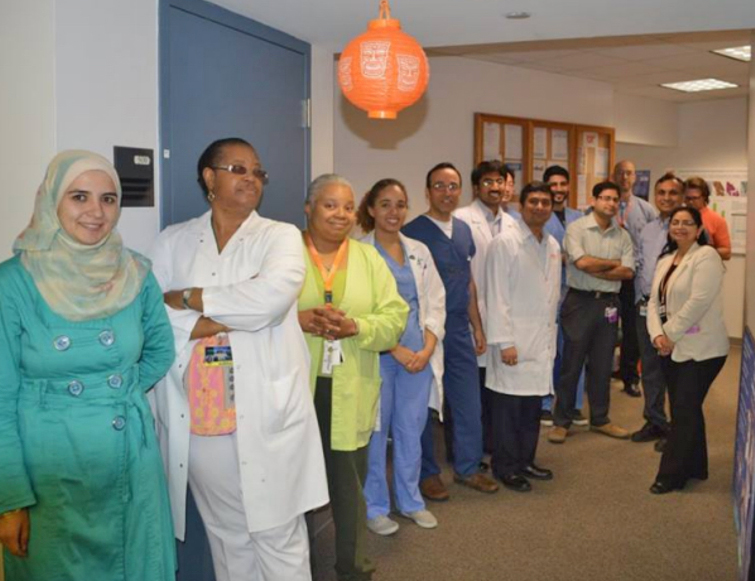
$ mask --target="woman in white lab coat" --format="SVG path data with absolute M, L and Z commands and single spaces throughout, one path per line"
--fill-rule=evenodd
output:
M 556 317 L 560 294 L 561 272 L 561 253 L 558 242 L 543 228 L 552 212 L 552 194 L 546 183 L 534 182 L 523 188 L 521 195 L 521 216 L 514 225 L 503 230 L 489 245 L 486 262 L 487 329 L 489 350 L 486 387 L 493 392 L 493 426 L 495 446 L 491 461 L 493 473 L 508 488 L 521 492 L 531 490 L 527 478 L 552 479 L 551 471 L 535 466 L 534 461 L 539 431 L 540 402 L 542 397 L 553 393 L 552 376 L 557 334 Z
M 309 389 L 309 355 L 297 318 L 297 299 L 305 272 L 300 233 L 295 227 L 260 217 L 256 211 L 267 177 L 251 144 L 234 137 L 212 143 L 205 151 L 198 163 L 199 183 L 205 191 L 211 210 L 198 218 L 168 228 L 159 236 L 152 253 L 154 271 L 163 289 L 176 341 L 177 359 L 156 395 L 157 429 L 167 471 L 176 535 L 184 540 L 187 486 L 191 487 L 210 542 L 217 581 L 256 579 L 288 581 L 310 579 L 309 548 L 304 512 L 329 502 L 317 422 Z
M 381 401 L 378 423 L 370 441 L 368 471 L 364 491 L 367 507 L 368 528 L 377 534 L 388 535 L 397 532 L 399 525 L 389 517 L 391 506 L 386 473 L 387 434 L 393 435 L 393 487 L 397 511 L 424 528 L 434 528 L 438 521 L 426 508 L 419 487 L 421 460 L 421 436 L 427 420 L 428 404 L 441 411 L 443 363 L 443 340 L 445 320 L 445 290 L 429 250 L 424 244 L 400 233 L 408 212 L 408 198 L 403 184 L 394 179 L 384 179 L 377 182 L 363 198 L 357 216 L 358 223 L 368 234 L 362 241 L 375 246 L 396 279 L 399 292 L 410 307 L 407 325 L 397 347 L 381 355 Z

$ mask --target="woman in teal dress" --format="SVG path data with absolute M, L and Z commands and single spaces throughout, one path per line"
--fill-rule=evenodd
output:
M 0 265 L 0 541 L 4 546 L 5 578 L 9 581 L 167 581 L 175 579 L 175 550 L 167 492 L 151 413 L 145 394 L 169 368 L 174 356 L 174 344 L 161 293 L 145 258 L 124 248 L 115 227 L 120 211 L 121 186 L 113 166 L 104 158 L 85 151 L 65 151 L 54 158 L 39 189 L 31 222 L 14 244 L 14 257 Z

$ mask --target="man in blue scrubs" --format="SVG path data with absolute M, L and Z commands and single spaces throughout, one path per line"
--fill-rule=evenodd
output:
M 498 483 L 478 470 L 483 455 L 481 413 L 476 356 L 486 352 L 486 343 L 477 304 L 476 289 L 471 273 L 471 261 L 476 251 L 469 226 L 451 215 L 458 205 L 461 192 L 461 175 L 451 163 L 441 163 L 431 169 L 426 176 L 426 195 L 429 205 L 427 213 L 418 217 L 403 228 L 404 235 L 422 241 L 430 250 L 446 290 L 446 335 L 444 339 L 444 413 L 446 417 L 445 429 L 449 429 L 448 419 L 452 418 L 450 439 L 453 444 L 454 481 L 482 492 L 491 493 L 498 491 Z M 450 497 L 440 477 L 440 468 L 435 460 L 432 433 L 432 418 L 428 417 L 422 439 L 423 458 L 419 489 L 428 500 L 444 501 Z

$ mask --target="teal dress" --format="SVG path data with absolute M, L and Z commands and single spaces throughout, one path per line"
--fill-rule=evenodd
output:
M 151 272 L 145 280 L 140 293 L 131 304 L 111 317 L 73 323 L 51 311 L 17 256 L 0 265 L 0 513 L 28 506 L 31 526 L 28 558 L 17 558 L 4 551 L 5 578 L 10 581 L 173 581 L 175 577 L 175 549 L 168 496 L 151 411 L 144 393 L 169 369 L 174 357 L 174 341 L 159 287 Z

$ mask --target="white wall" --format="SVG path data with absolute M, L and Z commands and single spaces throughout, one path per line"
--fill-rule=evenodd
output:
M 751 332 L 755 333 L 755 208 L 748 213 L 747 226 L 748 233 L 746 247 L 747 251 L 746 266 L 746 322 Z M 750 192 L 755 192 L 755 58 L 750 65 L 749 117 L 748 148 L 748 183 Z M 751 46 L 755 46 L 755 30 L 751 37 Z M 750 198 L 755 197 L 755 193 L 751 193 Z
M 369 120 L 365 112 L 358 110 L 337 93 L 335 105 L 335 169 L 354 183 L 355 191 L 364 192 L 377 180 L 384 177 L 394 177 L 404 182 L 410 194 L 410 211 L 413 216 L 425 210 L 424 181 L 426 171 L 438 162 L 450 161 L 458 167 L 464 178 L 465 191 L 464 200 L 471 198 L 468 179 L 473 163 L 473 116 L 475 112 L 556 120 L 599 125 L 613 125 L 613 88 L 604 83 L 455 57 L 434 57 L 430 59 L 430 84 L 425 96 L 414 106 L 399 113 L 397 121 Z
M 629 159 L 635 162 L 638 169 L 651 169 L 651 183 L 669 169 L 740 170 L 747 168 L 747 133 L 748 103 L 746 98 L 735 98 L 687 103 L 678 105 L 678 133 L 675 147 L 660 147 L 622 143 L 617 143 L 617 159 Z M 734 338 L 742 338 L 744 318 L 745 256 L 735 255 L 726 264 L 726 274 L 724 280 L 724 315 L 729 335 Z M 755 212 L 754 208 L 748 214 L 751 219 Z
M 312 45 L 311 58 L 311 85 L 312 117 L 311 138 L 312 144 L 311 167 L 311 174 L 312 178 L 325 173 L 332 173 L 334 169 L 334 105 L 334 57 L 332 51 Z
M 0 16 L 0 77 L 2 84 L 0 95 L 0 172 L 3 177 L 3 193 L 0 197 L 0 260 L 10 258 L 12 242 L 28 223 L 32 213 L 35 193 L 43 178 L 46 165 L 55 153 L 55 102 L 54 47 L 55 37 L 54 20 L 55 8 L 53 0 L 39 0 L 31 3 L 26 0 L 4 0 Z
M 672 147 L 677 145 L 679 125 L 678 105 L 674 102 L 663 101 L 623 94 L 615 94 L 614 99 L 615 125 L 617 142 L 642 144 L 646 145 Z

